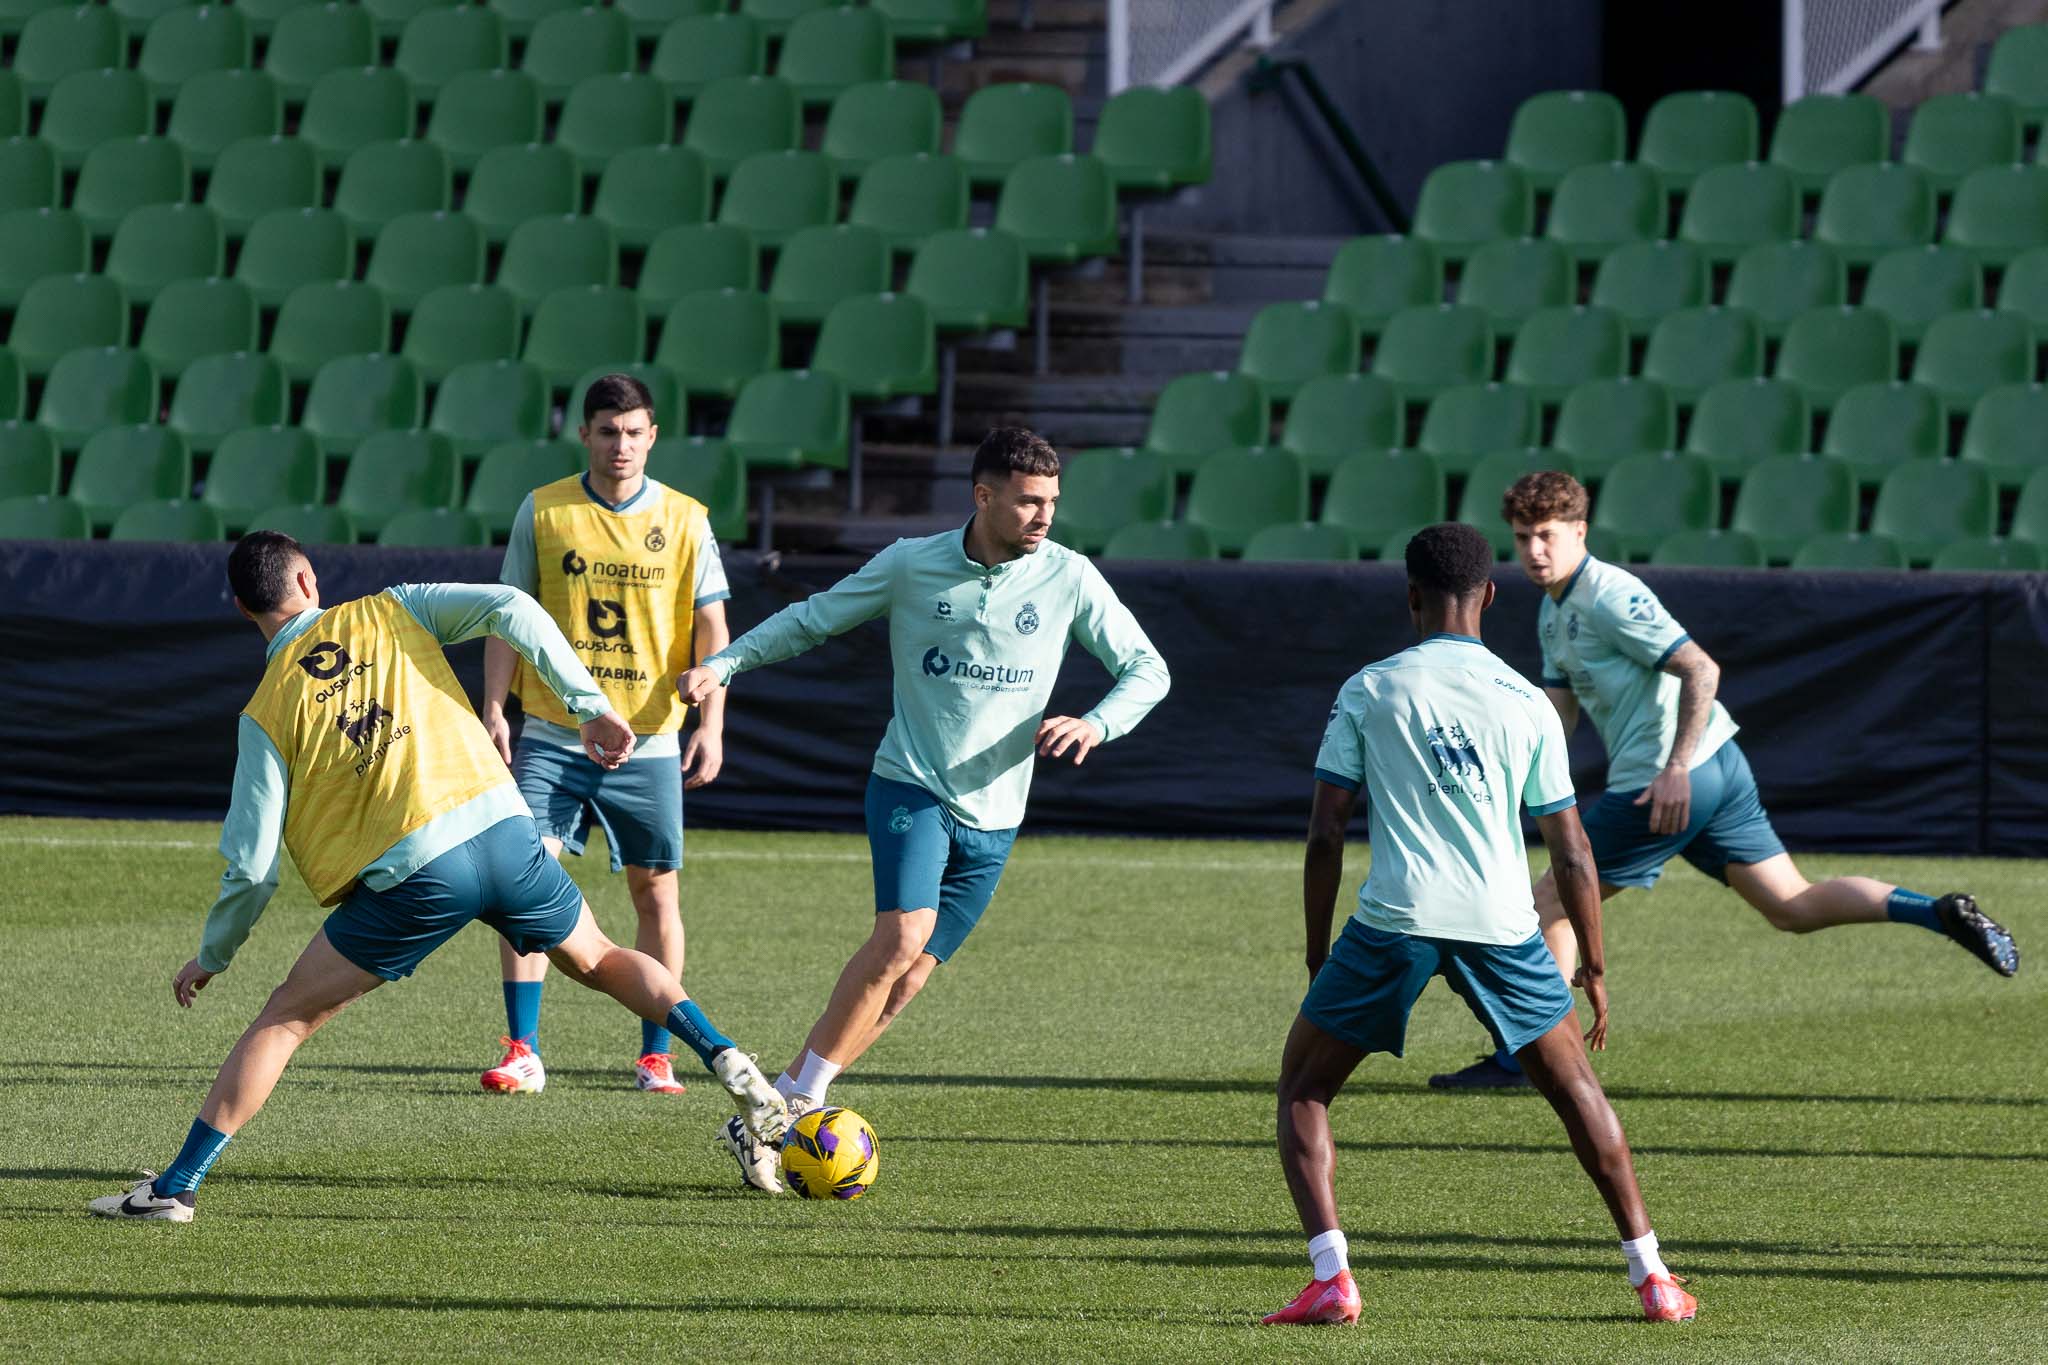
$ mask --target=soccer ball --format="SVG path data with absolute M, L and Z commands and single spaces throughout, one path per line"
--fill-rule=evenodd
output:
M 852 1110 L 834 1106 L 811 1111 L 797 1120 L 786 1136 L 782 1152 L 782 1169 L 787 1185 L 804 1198 L 852 1200 L 861 1197 L 873 1184 L 879 1172 L 876 1136 L 868 1123 Z

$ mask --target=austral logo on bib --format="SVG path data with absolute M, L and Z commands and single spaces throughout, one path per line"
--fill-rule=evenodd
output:
M 648 532 L 643 543 L 648 551 L 658 553 L 664 550 L 667 542 L 664 533 L 660 527 L 655 527 Z
M 1027 602 L 1021 607 L 1014 620 L 1014 626 L 1018 633 L 1028 635 L 1035 632 L 1041 624 L 1034 603 Z
M 329 680 L 339 675 L 350 665 L 351 657 L 338 642 L 324 641 L 314 645 L 309 652 L 296 662 L 310 676 L 319 680 Z
M 592 599 L 587 604 L 587 621 L 591 633 L 598 638 L 611 638 L 624 635 L 626 630 L 625 615 L 623 604 L 615 601 Z
M 576 550 L 572 549 L 566 552 L 562 560 L 562 572 L 568 576 L 578 576 L 586 573 L 587 564 Z

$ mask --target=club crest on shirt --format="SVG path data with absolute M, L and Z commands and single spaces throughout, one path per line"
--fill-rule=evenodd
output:
M 1575 614 L 1567 618 L 1566 633 L 1568 638 L 1575 641 L 1579 632 L 1579 619 Z
M 890 815 L 888 826 L 891 832 L 900 835 L 910 833 L 913 823 L 911 815 L 906 806 L 897 806 Z
M 664 550 L 667 542 L 664 533 L 660 527 L 655 527 L 648 532 L 644 539 L 645 546 L 648 551 L 658 553 Z
M 1637 593 L 1630 596 L 1627 602 L 1626 611 L 1631 620 L 1641 623 L 1647 623 L 1655 620 L 1657 613 L 1657 604 L 1654 598 L 1645 593 Z
M 1014 626 L 1018 633 L 1027 635 L 1035 632 L 1041 624 L 1034 603 L 1027 602 L 1019 610 L 1014 620 Z

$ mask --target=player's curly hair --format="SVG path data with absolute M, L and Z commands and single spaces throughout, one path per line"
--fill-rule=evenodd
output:
M 227 577 L 233 596 L 251 612 L 260 614 L 274 609 L 286 598 L 291 586 L 291 575 L 297 564 L 305 559 L 303 546 L 291 536 L 274 530 L 255 530 L 240 536 L 230 554 L 227 565 Z
M 613 373 L 602 376 L 590 384 L 584 395 L 582 421 L 587 426 L 599 412 L 607 410 L 623 413 L 645 409 L 651 422 L 657 419 L 651 392 L 643 382 L 631 374 Z
M 1429 526 L 1416 533 L 1406 545 L 1405 560 L 1410 582 L 1427 593 L 1456 598 L 1466 597 L 1482 588 L 1490 580 L 1495 558 L 1492 546 L 1483 533 L 1468 524 L 1452 522 Z
M 991 430 L 977 449 L 971 466 L 971 482 L 988 484 L 991 476 L 1006 478 L 1014 474 L 1033 476 L 1056 477 L 1060 473 L 1061 461 L 1051 444 L 1032 431 L 1019 427 L 1004 427 Z
M 1569 474 L 1554 469 L 1525 475 L 1507 489 L 1502 499 L 1502 516 L 1507 523 L 1531 526 L 1554 520 L 1583 521 L 1588 519 L 1589 503 L 1587 489 Z

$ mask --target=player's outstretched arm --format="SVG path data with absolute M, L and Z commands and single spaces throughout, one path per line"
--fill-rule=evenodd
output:
M 1341 886 L 1346 832 L 1356 801 L 1356 791 L 1319 779 L 1314 786 L 1304 862 L 1303 899 L 1307 969 L 1312 980 L 1328 955 L 1335 904 Z
M 1590 1049 L 1604 1050 L 1608 1025 L 1608 1001 L 1604 975 L 1604 953 L 1598 873 L 1576 806 L 1536 817 L 1538 826 L 1551 858 L 1551 870 L 1562 904 L 1578 939 L 1580 963 L 1572 983 L 1585 991 L 1594 1011 L 1594 1021 L 1585 1038 Z
M 701 706 L 717 688 L 726 686 L 737 673 L 796 657 L 836 635 L 886 614 L 894 601 L 901 540 L 831 587 L 777 612 L 678 678 L 678 689 L 686 703 Z

